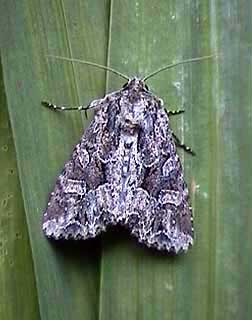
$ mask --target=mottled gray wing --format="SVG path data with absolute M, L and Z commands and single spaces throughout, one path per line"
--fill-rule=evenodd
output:
M 108 118 L 107 110 L 110 106 L 103 106 L 103 108 L 97 111 L 89 127 L 84 133 L 80 141 L 75 148 L 71 156 L 70 160 L 66 163 L 62 172 L 57 179 L 53 192 L 50 194 L 48 204 L 43 217 L 43 230 L 47 237 L 58 239 L 84 239 L 94 237 L 106 228 L 108 215 L 106 206 L 109 204 L 109 198 L 106 202 L 106 197 L 108 194 L 109 186 L 106 180 L 104 166 L 115 143 L 115 139 L 111 137 L 107 129 L 108 125 Z
M 133 235 L 137 236 L 138 240 L 150 247 L 177 253 L 186 250 L 193 242 L 192 212 L 188 200 L 188 190 L 183 175 L 182 167 L 177 153 L 171 130 L 169 127 L 169 119 L 162 109 L 157 112 L 157 116 L 153 123 L 153 129 L 147 136 L 144 132 L 139 138 L 139 150 L 142 154 L 142 158 L 145 169 L 145 174 L 141 185 L 136 191 L 132 206 L 132 209 L 125 221 L 126 226 L 130 229 Z

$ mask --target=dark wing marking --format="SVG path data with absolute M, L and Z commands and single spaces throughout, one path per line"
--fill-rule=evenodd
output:
M 145 175 L 141 185 L 136 191 L 131 211 L 126 218 L 125 223 L 133 235 L 137 236 L 138 240 L 150 247 L 177 253 L 186 250 L 193 242 L 192 212 L 188 202 L 188 190 L 183 175 L 181 163 L 177 154 L 171 131 L 169 128 L 169 120 L 166 114 L 162 110 L 158 110 L 152 133 L 144 134 L 140 138 L 140 148 L 139 152 L 142 152 L 142 158 L 145 165 Z

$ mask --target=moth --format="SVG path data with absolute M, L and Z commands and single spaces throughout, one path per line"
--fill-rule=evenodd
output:
M 63 170 L 58 177 L 54 188 L 49 197 L 48 204 L 43 216 L 43 231 L 47 237 L 55 239 L 83 239 L 94 238 L 110 226 L 119 225 L 125 226 L 138 241 L 150 247 L 169 252 L 177 253 L 187 250 L 193 243 L 193 221 L 192 210 L 189 204 L 189 192 L 183 174 L 182 166 L 176 150 L 177 146 L 192 154 L 192 150 L 180 142 L 171 129 L 169 117 L 184 112 L 184 110 L 167 111 L 164 107 L 162 100 L 150 91 L 147 85 L 146 80 L 164 70 L 182 63 L 192 62 L 212 57 L 208 56 L 186 60 L 160 68 L 143 79 L 135 78 L 130 79 L 123 74 L 111 68 L 90 62 L 62 57 L 52 56 L 60 59 L 84 63 L 113 72 L 127 80 L 122 88 L 90 103 L 87 107 L 81 106 L 72 108 L 59 106 L 46 102 L 42 102 L 45 106 L 55 110 L 81 110 L 95 109 L 94 117 L 74 149 L 69 161 L 65 165 Z

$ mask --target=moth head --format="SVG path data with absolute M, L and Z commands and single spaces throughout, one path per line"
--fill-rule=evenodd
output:
M 148 110 L 150 105 L 150 93 L 148 88 L 143 80 L 137 78 L 133 78 L 128 81 L 122 88 L 122 94 L 120 100 L 120 122 L 123 128 L 127 129 L 127 131 L 134 132 L 145 125 L 148 118 L 149 114 Z
M 139 93 L 144 92 L 149 92 L 149 88 L 148 87 L 143 79 L 139 79 L 135 77 L 133 78 L 128 80 L 128 82 L 124 84 L 122 90 L 124 91 L 139 92 Z

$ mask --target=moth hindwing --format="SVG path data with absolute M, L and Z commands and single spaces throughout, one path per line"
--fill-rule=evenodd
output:
M 157 249 L 176 253 L 187 250 L 193 241 L 192 213 L 188 200 L 188 189 L 184 179 L 181 163 L 176 151 L 176 145 L 182 146 L 186 151 L 192 151 L 180 143 L 170 128 L 168 115 L 178 114 L 183 111 L 165 112 L 160 99 L 149 91 L 143 80 L 133 78 L 118 91 L 110 93 L 102 99 L 93 101 L 88 107 L 95 107 L 95 114 L 93 119 L 73 151 L 70 160 L 66 163 L 62 172 L 57 179 L 53 192 L 49 195 L 49 201 L 43 217 L 43 230 L 47 237 L 58 239 L 83 239 L 92 238 L 104 231 L 108 226 L 120 224 L 126 227 L 140 242 Z M 56 109 L 62 108 L 48 103 L 47 106 Z M 88 109 L 79 106 L 79 110 Z

